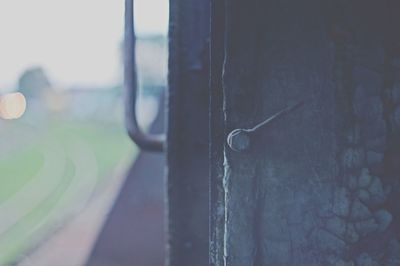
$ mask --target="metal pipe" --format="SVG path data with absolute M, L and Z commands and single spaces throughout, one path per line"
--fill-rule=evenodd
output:
M 124 51 L 124 80 L 125 102 L 125 125 L 129 136 L 132 140 L 135 143 L 143 150 L 156 152 L 160 152 L 164 151 L 165 135 L 149 135 L 141 130 L 138 124 L 136 113 L 137 87 L 137 80 L 135 56 L 135 43 L 134 20 L 134 7 L 133 0 L 125 0 L 125 28 Z

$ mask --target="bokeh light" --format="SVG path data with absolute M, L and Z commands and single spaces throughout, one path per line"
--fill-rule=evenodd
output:
M 11 93 L 0 96 L 0 118 L 8 120 L 21 118 L 20 117 L 25 113 L 26 107 L 26 100 L 23 94 L 18 92 L 19 93 Z

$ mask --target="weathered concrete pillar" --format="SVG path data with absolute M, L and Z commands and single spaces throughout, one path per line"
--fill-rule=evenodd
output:
M 168 118 L 167 141 L 167 156 L 168 172 L 167 179 L 168 213 L 168 248 L 169 258 L 168 265 L 175 266 L 203 266 L 208 264 L 208 238 L 209 232 L 208 219 L 209 197 L 208 193 L 209 169 L 208 155 L 209 125 L 208 117 L 209 87 L 209 1 L 199 0 L 170 0 L 170 39 L 169 72 Z
M 212 265 L 244 266 L 249 265 L 294 265 L 298 266 L 329 265 L 400 265 L 400 209 L 397 203 L 400 199 L 400 111 L 398 95 L 400 83 L 400 46 L 397 14 L 400 10 L 399 2 L 374 0 L 362 1 L 327 1 L 307 0 L 303 1 L 228 0 L 214 1 L 212 14 L 211 89 L 211 259 Z M 298 101 L 304 101 L 304 105 L 251 135 L 246 149 L 237 152 L 227 145 L 226 138 L 234 129 L 250 129 L 273 114 Z

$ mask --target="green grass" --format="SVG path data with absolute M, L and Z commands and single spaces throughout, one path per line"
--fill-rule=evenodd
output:
M 66 171 L 61 181 L 47 197 L 37 207 L 33 209 L 15 224 L 6 232 L 0 237 L 0 251 L 6 255 L 2 258 L 4 262 L 12 261 L 20 255 L 23 250 L 29 248 L 29 238 L 34 238 L 37 231 L 44 227 L 47 223 L 51 223 L 49 215 L 54 209 L 66 190 L 73 179 L 74 169 L 70 160 L 67 164 Z M 62 209 L 57 211 L 62 212 Z
M 24 204 L 24 200 L 17 200 L 17 192 L 25 187 L 31 189 L 28 185 L 32 184 L 39 173 L 43 172 L 44 161 L 46 150 L 56 143 L 61 149 L 60 160 L 65 160 L 65 166 L 64 173 L 57 178 L 57 184 L 45 195 L 41 195 L 40 202 L 27 212 L 14 224 L 0 234 L 0 266 L 6 265 L 10 262 L 14 261 L 33 245 L 35 240 L 46 235 L 46 231 L 52 228 L 52 224 L 65 214 L 65 209 L 70 209 L 77 204 L 76 199 L 78 195 L 74 192 L 74 186 L 79 186 L 80 182 L 93 189 L 107 178 L 111 178 L 116 168 L 124 161 L 126 165 L 137 151 L 126 135 L 121 125 L 117 124 L 106 124 L 91 122 L 79 122 L 62 119 L 58 117 L 54 117 L 42 125 L 38 125 L 31 129 L 35 136 L 29 144 L 19 147 L 12 153 L 0 156 L 0 205 L 7 200 L 18 202 L 14 208 L 20 208 Z M 71 147 L 76 147 L 77 143 L 83 143 L 86 150 L 86 155 L 95 160 L 94 169 L 90 173 L 96 174 L 95 178 L 87 176 L 79 176 L 76 167 L 82 167 L 85 162 L 77 166 L 77 157 L 70 153 Z M 12 129 L 17 133 L 20 126 L 21 137 L 14 133 L 13 138 L 23 137 L 29 127 L 21 121 L 16 121 Z M 42 191 L 31 191 L 33 196 L 38 195 Z M 76 151 L 76 156 L 81 155 L 80 151 Z M 39 190 L 38 186 L 32 186 L 32 188 Z M 2 218 L 0 212 L 0 226 Z M 4 132 L 0 131 L 0 137 Z M 5 137 L 11 134 L 3 134 Z
M 35 147 L 29 147 L 19 152 L 12 154 L 8 156 L 4 159 L 0 161 L 0 180 L 1 184 L 0 189 L 0 203 L 1 203 L 9 198 L 25 184 L 33 178 L 43 164 L 43 157 L 39 150 L 37 146 Z
M 99 166 L 99 178 L 103 178 L 106 177 L 110 170 L 120 161 L 121 157 L 126 157 L 131 153 L 133 146 L 131 142 L 126 135 L 125 130 L 119 125 L 90 124 L 86 123 L 69 121 L 62 124 L 57 123 L 52 125 L 52 130 L 59 139 L 67 141 L 72 139 L 77 136 L 84 140 L 88 144 L 95 155 Z

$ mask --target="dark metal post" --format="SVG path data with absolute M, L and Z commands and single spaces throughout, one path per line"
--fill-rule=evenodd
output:
M 168 212 L 169 259 L 168 264 L 172 266 L 203 266 L 208 264 L 208 221 L 209 213 L 208 209 L 209 199 L 208 185 L 209 121 L 209 14 L 210 4 L 208 0 L 170 0 L 170 44 L 168 113 L 167 154 L 168 176 L 167 180 Z

